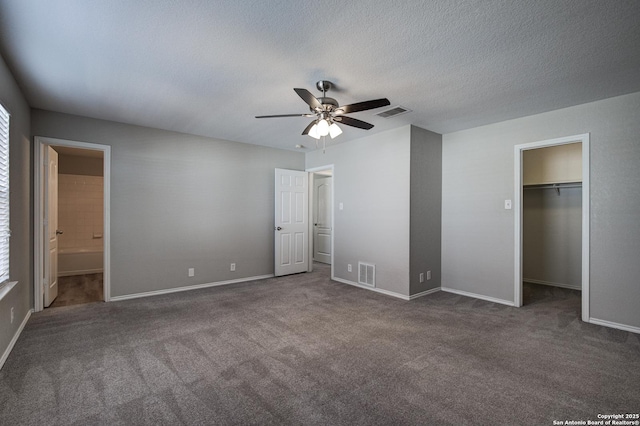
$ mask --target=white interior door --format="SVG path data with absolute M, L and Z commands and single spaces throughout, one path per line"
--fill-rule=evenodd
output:
M 44 294 L 44 307 L 50 306 L 53 301 L 57 296 L 58 292 L 58 236 L 61 232 L 58 229 L 58 153 L 48 145 L 45 151 L 45 162 L 46 166 L 45 175 L 45 189 L 44 193 L 45 197 L 44 203 L 45 207 L 44 216 L 45 240 L 45 245 L 46 251 L 44 257 L 45 261 Z
M 275 235 L 274 239 L 275 247 L 275 275 L 279 276 L 302 272 L 306 272 L 308 268 L 308 182 L 308 172 L 279 169 L 275 169 Z
M 313 260 L 320 262 L 330 264 L 331 260 L 332 216 L 332 177 L 316 177 L 314 181 L 314 208 L 313 215 L 314 225 L 313 229 L 314 235 L 313 245 L 314 249 Z

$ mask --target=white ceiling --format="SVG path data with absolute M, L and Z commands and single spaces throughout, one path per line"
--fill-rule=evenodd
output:
M 463 0 L 344 1 L 332 0 L 244 0 L 240 1 L 176 0 L 89 1 L 83 0 L 0 0 L 0 50 L 33 107 L 248 143 L 291 149 L 298 143 L 313 147 L 313 139 L 299 135 L 310 120 L 305 118 L 254 119 L 255 115 L 309 112 L 292 88 L 307 88 L 317 95 L 314 82 L 323 78 L 335 82 L 339 90 L 331 93 L 342 105 L 382 97 L 413 111 L 389 120 L 374 116 L 375 110 L 350 115 L 376 125 L 371 131 L 349 128 L 337 139 L 345 141 L 411 123 L 441 134 L 628 93 L 640 91 L 640 0 Z

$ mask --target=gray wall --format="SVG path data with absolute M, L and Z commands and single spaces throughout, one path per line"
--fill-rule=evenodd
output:
M 10 280 L 19 282 L 0 302 L 0 357 L 6 350 L 11 340 L 31 307 L 32 291 L 33 252 L 32 245 L 32 218 L 30 209 L 31 195 L 31 178 L 30 108 L 4 61 L 0 57 L 0 101 L 11 115 L 10 125 L 10 223 L 12 234 L 10 242 Z M 10 324 L 10 312 L 12 306 L 15 314 L 14 324 Z
M 441 212 L 442 190 L 442 135 L 418 127 L 412 126 L 411 131 L 410 195 L 410 294 L 413 295 L 431 289 L 439 287 L 441 283 Z M 424 273 L 425 281 L 420 284 L 419 279 L 419 273 Z M 431 270 L 431 280 L 427 280 L 427 270 Z
M 640 193 L 637 189 L 640 171 L 640 92 L 618 97 L 514 120 L 443 135 L 442 286 L 513 302 L 514 248 L 514 223 L 513 210 L 503 210 L 504 199 L 514 199 L 514 145 L 585 133 L 591 133 L 591 196 L 590 285 L 591 297 L 590 310 L 592 318 L 640 328 L 640 293 L 638 289 L 640 241 Z
M 558 193 L 552 189 L 524 189 L 523 194 L 523 238 L 522 242 L 523 250 L 523 277 L 525 281 L 539 282 L 581 289 L 581 234 L 582 192 L 581 188 L 561 188 Z
M 310 168 L 334 164 L 334 269 L 336 277 L 353 282 L 358 280 L 358 261 L 376 264 L 376 286 L 381 289 L 409 296 L 409 283 L 410 155 L 410 125 L 352 141 L 329 146 L 324 155 L 321 149 L 306 154 L 306 167 Z M 352 273 L 347 272 L 347 264 L 353 264 Z M 339 203 L 344 203 L 344 210 L 339 210 Z
M 32 109 L 32 135 L 111 145 L 112 149 L 111 180 L 111 296 L 118 296 L 269 274 L 273 274 L 274 172 L 275 168 L 304 169 L 304 154 L 93 119 Z M 195 268 L 195 277 L 188 279 L 186 270 L 191 267 Z M 238 264 L 235 272 L 228 271 L 230 262 Z

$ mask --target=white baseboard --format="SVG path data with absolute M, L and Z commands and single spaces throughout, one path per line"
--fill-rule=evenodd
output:
M 441 287 L 442 291 L 460 295 L 473 298 L 479 299 L 495 303 L 497 303 L 509 306 L 514 306 L 514 302 L 506 300 L 478 294 L 473 293 L 455 289 L 445 287 Z
M 580 284 L 577 286 L 568 284 L 552 282 L 540 280 L 525 278 L 523 278 L 523 282 L 528 282 L 528 283 L 545 285 L 570 289 L 576 290 L 580 291 L 582 289 Z
M 640 334 L 640 327 L 636 327 L 622 324 L 594 318 L 590 318 L 589 323 L 617 329 L 634 333 Z
M 0 359 L 0 370 L 1 370 L 9 355 L 18 339 L 20 335 L 27 323 L 33 311 L 30 308 L 25 316 L 21 324 L 14 335 L 7 348 Z
M 266 275 L 256 276 L 224 281 L 200 284 L 167 289 L 119 296 L 112 296 L 109 301 L 118 301 L 168 294 L 178 292 L 187 291 L 206 288 L 252 281 L 261 280 L 274 277 L 273 273 Z
M 435 287 L 437 288 L 430 289 L 410 296 L 409 299 L 412 300 L 421 297 L 441 291 L 441 287 Z
M 372 291 L 386 295 L 402 299 L 403 300 L 410 300 L 410 297 L 394 292 L 378 288 L 360 284 L 355 282 L 335 277 L 332 277 L 331 279 L 338 282 L 345 284 L 351 285 L 356 287 Z

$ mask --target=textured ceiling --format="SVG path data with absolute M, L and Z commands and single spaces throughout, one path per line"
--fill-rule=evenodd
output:
M 255 144 L 291 149 L 297 144 L 314 145 L 311 138 L 299 135 L 310 120 L 305 118 L 254 119 L 259 114 L 307 113 L 308 109 L 292 88 L 303 87 L 318 95 L 314 83 L 322 78 L 335 82 L 338 90 L 328 94 L 344 104 L 384 97 L 413 111 L 388 120 L 374 115 L 378 109 L 350 115 L 376 125 L 370 132 L 346 127 L 340 142 L 411 123 L 441 133 L 454 131 L 633 92 L 640 91 L 640 1 L 602 0 L 479 0 L 382 1 L 292 0 L 193 1 L 163 0 L 0 0 L 0 50 L 33 107 Z

